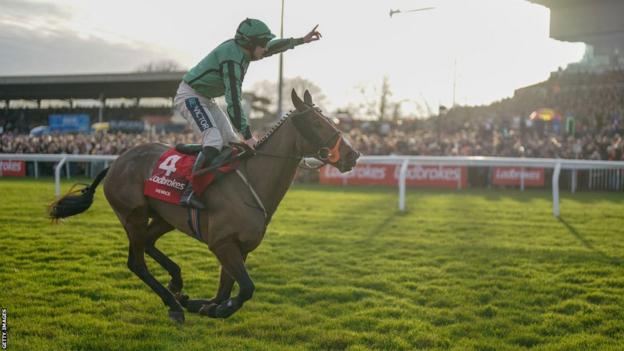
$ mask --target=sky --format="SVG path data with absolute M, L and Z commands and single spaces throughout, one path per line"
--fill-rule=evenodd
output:
M 561 42 L 549 38 L 549 9 L 521 0 L 380 0 L 304 1 L 284 0 L 284 37 L 302 37 L 318 23 L 323 39 L 284 53 L 284 77 L 304 77 L 319 86 L 327 98 L 329 108 L 335 109 L 363 99 L 362 88 L 371 93 L 380 87 L 386 75 L 395 101 L 404 100 L 409 110 L 410 100 L 436 109 L 439 104 L 450 106 L 454 102 L 464 105 L 486 104 L 513 95 L 514 89 L 544 81 L 551 72 L 582 59 L 585 44 Z M 137 0 L 0 0 L 0 76 L 52 74 L 131 72 L 150 62 L 173 60 L 188 70 L 217 45 L 233 36 L 237 26 L 246 17 L 262 19 L 279 36 L 281 0 L 243 1 Z M 278 76 L 278 57 L 274 56 L 251 64 L 242 89 L 249 90 L 256 82 L 264 80 L 276 81 Z M 425 7 L 435 7 L 427 11 L 388 15 L 391 9 L 411 10 Z

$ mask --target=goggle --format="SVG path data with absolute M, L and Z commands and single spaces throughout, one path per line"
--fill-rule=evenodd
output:
M 264 37 L 266 38 L 254 38 L 252 41 L 253 44 L 259 46 L 263 48 L 266 48 L 267 45 L 271 39 Z

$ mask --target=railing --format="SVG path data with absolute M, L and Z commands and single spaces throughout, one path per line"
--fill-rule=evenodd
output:
M 103 161 L 107 163 L 114 160 L 119 156 L 115 155 L 84 155 L 62 154 L 4 154 L 0 153 L 0 160 L 31 161 L 33 161 L 35 166 L 35 176 L 38 177 L 38 162 L 58 162 L 55 167 L 54 171 L 55 177 L 55 194 L 58 198 L 60 195 L 60 176 L 63 165 L 69 166 L 69 162 L 80 162 Z M 69 178 L 69 168 L 67 168 L 66 172 Z
M 407 167 L 411 165 L 467 166 L 546 168 L 554 170 L 552 178 L 553 207 L 552 212 L 555 217 L 559 217 L 560 213 L 559 198 L 559 179 L 561 170 L 590 170 L 598 172 L 609 170 L 624 169 L 624 162 L 618 161 L 600 161 L 580 160 L 537 158 L 520 158 L 486 157 L 475 156 L 465 157 L 408 156 L 364 156 L 359 159 L 358 164 L 390 164 L 401 165 L 398 184 L 399 192 L 398 206 L 400 211 L 405 211 L 405 190 Z
M 559 179 L 561 170 L 590 170 L 589 185 L 590 191 L 593 185 L 603 180 L 603 175 L 613 170 L 624 169 L 624 162 L 557 159 L 535 158 L 478 157 L 480 156 L 464 157 L 410 156 L 364 156 L 359 159 L 358 164 L 383 164 L 400 165 L 398 188 L 399 192 L 398 206 L 400 211 L 405 211 L 406 176 L 409 165 L 471 166 L 492 167 L 520 167 L 553 169 L 552 180 L 553 206 L 552 214 L 558 218 L 560 214 L 559 199 Z M 60 176 L 62 167 L 70 162 L 79 162 L 102 161 L 107 163 L 116 159 L 117 155 L 81 155 L 59 154 L 0 154 L 0 160 L 35 161 L 35 174 L 37 174 L 37 162 L 58 162 L 55 167 L 55 194 L 60 197 Z M 573 184 L 577 181 L 573 175 Z M 617 178 L 621 173 L 615 173 Z

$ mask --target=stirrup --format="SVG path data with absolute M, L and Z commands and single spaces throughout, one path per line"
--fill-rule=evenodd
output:
M 187 195 L 186 191 L 182 196 L 180 200 L 180 205 L 184 207 L 189 207 L 198 209 L 202 210 L 206 208 L 206 206 L 201 200 L 197 198 L 194 191 L 191 190 Z

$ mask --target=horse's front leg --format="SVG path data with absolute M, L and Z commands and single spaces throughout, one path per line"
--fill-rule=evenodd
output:
M 206 299 L 196 299 L 188 300 L 183 306 L 190 312 L 198 312 L 205 305 L 217 305 L 222 303 L 230 297 L 234 282 L 234 279 L 227 273 L 223 267 L 221 267 L 220 272 L 220 280 L 217 293 L 215 297 L 208 300 Z
M 236 297 L 228 298 L 221 302 L 203 306 L 199 312 L 214 318 L 227 318 L 243 306 L 244 302 L 250 299 L 253 295 L 255 287 L 245 267 L 245 256 L 234 242 L 228 242 L 213 250 L 222 266 L 222 270 L 239 284 L 239 293 Z M 221 291 L 221 284 L 218 295 L 222 293 L 222 297 L 231 292 L 231 283 L 229 287 L 226 284 Z

